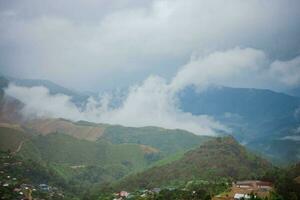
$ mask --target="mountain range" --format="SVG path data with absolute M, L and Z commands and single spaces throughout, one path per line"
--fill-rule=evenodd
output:
M 300 160 L 300 144 L 298 127 L 300 123 L 300 117 L 298 113 L 300 102 L 300 97 L 294 96 L 287 94 L 264 89 L 246 88 L 235 88 L 220 86 L 213 86 L 209 87 L 203 91 L 198 91 L 195 86 L 189 86 L 178 93 L 177 97 L 179 103 L 179 107 L 182 111 L 190 113 L 194 115 L 206 115 L 211 116 L 223 124 L 227 126 L 230 130 L 229 134 L 234 136 L 240 142 L 256 152 L 265 156 L 269 159 L 277 163 L 296 162 Z M 71 96 L 74 101 L 79 105 L 83 105 L 88 96 L 65 88 L 49 81 L 39 80 L 14 79 L 10 77 L 9 81 L 21 86 L 42 86 L 47 87 L 52 94 L 56 94 L 60 93 Z M 58 131 L 60 126 L 66 126 L 61 124 L 59 126 L 56 124 Z M 76 132 L 75 129 L 79 130 L 77 126 L 72 132 Z M 3 85 L 8 85 L 3 80 Z M 35 124 L 46 124 L 41 122 Z M 9 112 L 11 115 L 16 112 Z M 90 135 L 94 134 L 91 131 Z
M 196 135 L 186 130 L 174 129 L 167 129 L 153 126 L 143 127 L 132 127 L 83 121 L 72 121 L 60 118 L 48 118 L 24 119 L 20 112 L 24 104 L 19 100 L 4 94 L 4 89 L 11 81 L 20 86 L 46 86 L 52 94 L 62 93 L 74 97 L 77 105 L 82 105 L 87 97 L 47 81 L 21 80 L 0 78 L 0 152 L 6 152 L 22 160 L 24 164 L 34 162 L 41 168 L 39 172 L 48 178 L 53 174 L 54 179 L 47 178 L 48 183 L 55 184 L 74 195 L 86 195 L 78 190 L 87 191 L 93 187 L 97 192 L 101 188 L 120 190 L 126 189 L 133 190 L 158 187 L 177 186 L 195 180 L 207 181 L 225 179 L 225 182 L 243 179 L 258 179 L 274 169 L 274 165 L 296 163 L 300 161 L 299 134 L 299 120 L 297 113 L 300 103 L 300 98 L 283 93 L 259 89 L 235 88 L 216 86 L 210 87 L 203 91 L 198 91 L 196 87 L 187 87 L 178 94 L 179 107 L 182 111 L 196 115 L 209 115 L 229 128 L 231 132 L 223 133 L 216 137 Z M 20 176 L 27 175 L 21 168 L 19 172 Z M 293 177 L 300 175 L 296 172 Z

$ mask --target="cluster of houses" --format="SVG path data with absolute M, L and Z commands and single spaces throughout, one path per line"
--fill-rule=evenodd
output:
M 29 199 L 27 200 L 35 199 L 39 198 L 32 198 L 38 193 L 43 193 L 47 196 L 54 196 L 54 195 L 63 197 L 63 193 L 59 191 L 59 189 L 55 187 L 52 187 L 48 185 L 43 183 L 39 184 L 33 184 L 26 181 L 26 177 L 19 177 L 21 176 L 14 177 L 14 175 L 9 173 L 14 169 L 18 167 L 22 166 L 23 163 L 12 158 L 12 156 L 6 153 L 1 153 L 0 156 L 0 199 L 11 199 L 12 197 L 15 199 Z
M 234 196 L 234 200 L 245 199 L 250 199 L 250 195 L 251 193 L 256 195 L 260 197 L 265 197 L 269 195 L 269 193 L 272 189 L 272 183 L 270 182 L 261 181 L 257 180 L 254 180 L 250 181 L 238 181 L 235 183 L 233 183 L 233 186 L 237 192 Z
M 240 199 L 246 200 L 251 198 L 251 195 L 257 196 L 263 198 L 269 196 L 270 191 L 273 190 L 272 183 L 270 182 L 261 181 L 257 180 L 249 180 L 245 181 L 241 181 L 233 182 L 232 184 L 231 191 L 227 193 L 214 197 L 214 200 L 242 200 Z
M 154 188 L 150 190 L 146 189 L 137 191 L 134 193 L 130 193 L 126 191 L 122 191 L 112 194 L 114 195 L 114 199 L 112 200 L 119 200 L 130 199 L 134 198 L 138 196 L 143 197 L 151 196 L 155 194 L 158 194 L 161 190 L 161 188 Z

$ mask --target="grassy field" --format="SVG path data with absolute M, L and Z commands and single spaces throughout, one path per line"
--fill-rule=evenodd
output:
M 24 141 L 28 139 L 30 137 L 23 132 L 19 130 L 5 127 L 0 127 L 0 139 L 1 137 L 0 144 L 0 150 L 3 151 L 9 151 L 13 152 L 17 150 L 18 150 L 19 145 L 21 145 L 23 141 Z

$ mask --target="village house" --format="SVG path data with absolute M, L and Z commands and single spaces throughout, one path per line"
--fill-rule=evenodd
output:
M 158 193 L 162 190 L 159 188 L 154 188 L 153 187 L 152 192 L 157 193 Z
M 120 192 L 113 194 L 117 197 L 115 198 L 113 199 L 115 200 L 120 200 L 125 199 L 131 194 L 129 192 L 125 191 L 120 191 Z
M 234 182 L 232 184 L 231 191 L 225 194 L 215 196 L 212 200 L 231 200 L 250 199 L 250 194 L 263 198 L 268 196 L 270 191 L 274 188 L 272 188 L 272 184 L 273 183 L 256 180 L 248 180 L 244 181 L 240 181 Z
M 234 200 L 239 200 L 244 199 L 242 200 L 250 199 L 250 195 L 246 194 L 244 194 L 236 193 L 234 196 Z

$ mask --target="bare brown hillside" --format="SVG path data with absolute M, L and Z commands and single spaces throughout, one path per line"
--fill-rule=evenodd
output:
M 102 136 L 105 127 L 97 124 L 83 125 L 75 123 L 72 122 L 67 120 L 61 119 L 36 119 L 26 123 L 26 127 L 37 133 L 45 135 L 52 133 L 59 132 L 69 135 L 70 135 L 79 139 L 83 139 L 91 141 L 95 141 L 100 137 Z

